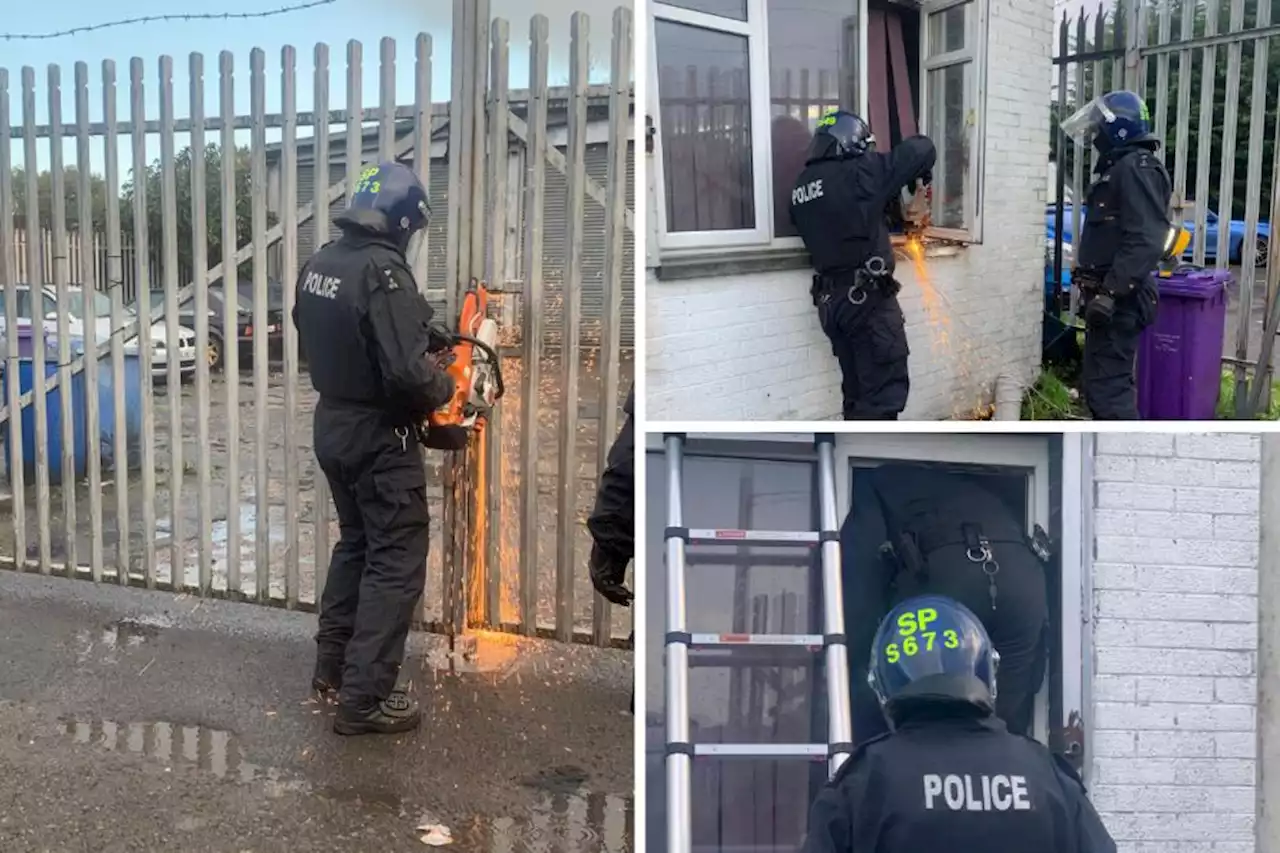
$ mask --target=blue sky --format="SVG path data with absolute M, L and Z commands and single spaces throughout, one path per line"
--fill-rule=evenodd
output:
M 292 44 L 297 54 L 297 109 L 312 109 L 313 50 L 317 41 L 330 45 L 330 109 L 346 107 L 346 42 L 352 38 L 363 42 L 363 99 L 366 107 L 377 106 L 379 94 L 379 41 L 386 36 L 396 38 L 397 100 L 401 105 L 413 103 L 415 38 L 423 31 L 433 38 L 433 101 L 450 99 L 450 48 L 452 0 L 336 0 L 329 5 L 258 20 L 164 22 L 137 24 L 46 40 L 12 40 L 3 42 L 3 65 L 9 70 L 12 125 L 21 126 L 21 67 L 35 68 L 37 124 L 48 121 L 48 65 L 61 65 L 63 122 L 74 122 L 74 66 L 79 60 L 88 63 L 90 112 L 94 122 L 102 119 L 101 69 L 104 58 L 116 61 L 118 118 L 129 118 L 129 62 L 134 56 L 144 59 L 147 119 L 158 118 L 158 61 L 161 54 L 173 57 L 175 113 L 186 118 L 189 104 L 188 54 L 198 51 L 204 55 L 206 113 L 218 110 L 218 53 L 228 49 L 235 54 L 237 112 L 246 116 L 250 109 L 249 52 L 256 47 L 265 50 L 267 112 L 279 111 L 281 47 Z M 529 18 L 538 13 L 548 16 L 550 33 L 550 78 L 553 85 L 567 83 L 571 14 L 580 10 L 590 15 L 592 83 L 608 80 L 613 10 L 627 0 L 491 0 L 492 15 L 509 20 L 511 33 L 511 86 L 527 86 Z M 54 0 L 48 3 L 16 2 L 8 4 L 0 23 L 2 33 L 39 33 L 128 18 L 177 13 L 259 12 L 295 4 L 286 0 L 144 0 Z M 123 181 L 131 161 L 128 136 L 120 138 Z M 39 167 L 47 169 L 49 141 L 41 139 Z M 94 171 L 102 169 L 101 138 L 94 143 Z M 63 145 L 66 163 L 75 163 L 74 139 Z M 159 156 L 158 136 L 148 139 L 149 160 Z M 21 141 L 14 139 L 14 165 L 22 164 Z M 177 149 L 187 145 L 186 135 L 178 135 Z M 248 143 L 247 130 L 238 141 Z M 279 139 L 270 130 L 268 140 Z

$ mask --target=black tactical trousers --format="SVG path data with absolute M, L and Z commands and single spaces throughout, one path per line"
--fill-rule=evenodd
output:
M 321 601 L 317 642 L 319 657 L 344 661 L 340 702 L 353 707 L 365 707 L 387 697 L 393 691 L 403 659 L 409 627 L 424 590 L 429 537 L 429 522 L 422 455 L 411 430 L 403 438 L 374 413 L 330 409 L 322 401 L 315 412 L 315 454 L 332 493 L 340 528 L 340 541 L 335 545 Z
M 1155 283 L 1147 282 L 1136 290 L 1133 295 L 1117 299 L 1113 317 L 1106 323 L 1089 323 L 1086 328 L 1083 359 L 1082 382 L 1085 401 L 1094 420 L 1138 420 L 1136 358 L 1142 332 L 1155 320 L 1157 307 Z
M 815 293 L 821 327 L 829 339 L 842 373 L 843 416 L 845 420 L 896 420 L 906 405 L 909 392 L 908 358 L 909 350 L 904 317 L 896 296 L 873 288 L 856 288 L 849 285 L 837 285 Z

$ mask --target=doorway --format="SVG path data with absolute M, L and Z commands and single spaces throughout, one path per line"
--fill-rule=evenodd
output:
M 837 521 L 849 514 L 859 481 L 870 469 L 890 463 L 915 465 L 979 477 L 1012 508 L 1021 508 L 1028 529 L 1039 523 L 1057 543 L 1080 524 L 1083 452 L 1077 435 L 861 434 L 835 437 Z M 703 648 L 690 654 L 689 704 L 694 742 L 761 743 L 825 742 L 827 693 L 821 648 L 799 646 Z M 684 523 L 689 527 L 800 531 L 818 529 L 818 467 L 813 434 L 699 434 L 687 436 L 683 473 Z M 690 632 L 821 633 L 821 571 L 813 548 L 718 544 L 687 547 L 685 596 Z M 700 853 L 768 853 L 797 850 L 807 828 L 808 806 L 826 778 L 826 761 L 783 758 L 696 759 L 692 802 L 694 849 Z M 660 434 L 646 435 L 646 564 L 644 568 L 646 636 L 646 768 L 648 844 L 656 851 L 665 846 L 664 705 L 664 648 L 666 585 L 663 539 L 668 484 Z M 1063 691 L 1077 704 L 1081 691 L 1080 544 L 1074 539 L 1050 565 L 1049 603 L 1052 634 L 1049 673 L 1036 699 L 1034 735 L 1056 747 L 1053 733 L 1060 726 Z

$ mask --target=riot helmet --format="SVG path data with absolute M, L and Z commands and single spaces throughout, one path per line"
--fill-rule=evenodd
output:
M 1092 144 L 1102 152 L 1126 145 L 1145 144 L 1151 147 L 1158 145 L 1158 140 L 1152 135 L 1150 113 L 1144 100 L 1133 91 L 1117 90 L 1106 94 L 1091 101 L 1062 123 L 1061 128 L 1067 136 L 1084 145 Z
M 995 712 L 996 676 L 999 658 L 982 623 L 967 607 L 952 599 L 937 595 L 912 597 L 895 606 L 881 622 L 871 651 L 868 680 L 889 722 L 895 726 L 911 711 L 923 708 L 952 710 L 962 715 L 989 716 Z
M 344 230 L 353 228 L 389 238 L 409 257 L 413 256 L 430 220 L 431 211 L 427 192 L 418 176 L 408 166 L 392 161 L 365 168 L 360 174 L 346 210 L 335 219 L 335 223 Z
M 807 162 L 853 158 L 861 155 L 874 148 L 875 138 L 866 122 L 854 113 L 844 110 L 834 110 L 826 113 L 819 120 L 809 147 Z

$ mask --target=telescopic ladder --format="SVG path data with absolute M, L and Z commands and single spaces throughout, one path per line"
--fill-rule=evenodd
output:
M 793 758 L 828 759 L 828 774 L 833 776 L 852 751 L 852 733 L 848 661 L 844 627 L 841 564 L 836 501 L 834 435 L 822 433 L 814 438 L 817 452 L 820 530 L 794 531 L 694 529 L 685 526 L 683 507 L 683 459 L 685 435 L 668 433 L 664 437 L 666 469 L 667 525 L 664 536 L 667 579 L 666 688 L 667 853 L 692 853 L 692 762 L 694 757 L 735 758 Z M 772 646 L 824 646 L 828 704 L 828 737 L 826 743 L 784 744 L 695 744 L 690 742 L 689 677 L 689 649 L 731 645 Z M 687 624 L 686 548 L 690 544 L 820 547 L 821 551 L 823 635 L 764 634 L 760 635 L 724 635 L 691 633 Z

